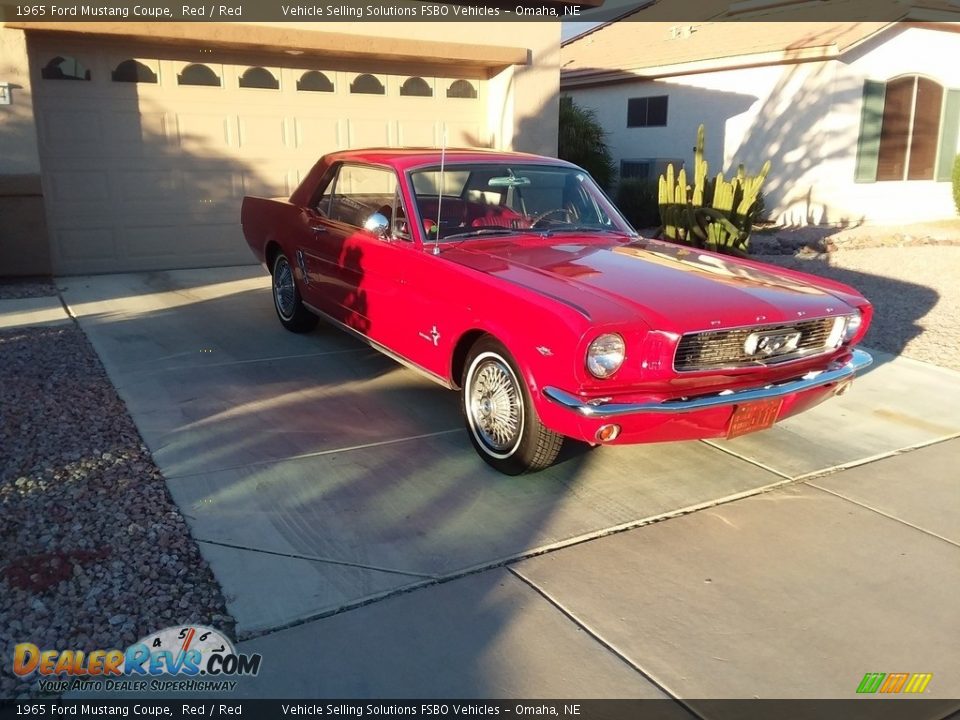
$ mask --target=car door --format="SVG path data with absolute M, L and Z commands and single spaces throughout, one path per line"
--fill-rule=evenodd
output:
M 306 289 L 304 293 L 309 302 L 335 319 L 388 347 L 393 344 L 402 312 L 403 299 L 400 294 L 404 256 L 412 244 L 404 230 L 396 221 L 404 215 L 398 198 L 396 174 L 389 168 L 362 164 L 344 163 L 337 168 L 333 177 L 316 202 L 309 220 L 312 228 L 302 254 Z M 382 236 L 363 228 L 374 213 L 383 215 L 390 230 Z

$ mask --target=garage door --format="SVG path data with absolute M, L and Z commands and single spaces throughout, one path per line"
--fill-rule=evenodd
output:
M 243 195 L 288 196 L 320 155 L 337 149 L 376 146 L 437 146 L 446 130 L 450 145 L 479 146 L 488 144 L 485 81 L 446 69 L 441 77 L 428 66 L 333 60 L 302 62 L 295 54 L 261 55 L 105 43 L 54 37 L 32 38 L 30 47 L 45 197 L 55 272 L 62 274 L 161 269 L 250 263 L 252 259 L 237 224 Z

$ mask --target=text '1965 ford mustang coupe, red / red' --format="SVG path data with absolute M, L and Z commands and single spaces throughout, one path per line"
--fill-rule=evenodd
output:
M 476 150 L 371 149 L 339 152 L 322 157 L 287 201 L 245 197 L 242 210 L 243 231 L 251 249 L 271 272 L 274 304 L 281 323 L 292 332 L 306 332 L 323 318 L 449 388 L 459 390 L 468 435 L 481 458 L 501 472 L 515 474 L 544 468 L 554 461 L 565 436 L 596 445 L 729 437 L 764 429 L 845 390 L 857 372 L 871 363 L 870 355 L 853 347 L 867 331 L 873 308 L 858 291 L 831 280 L 640 237 L 585 171 L 564 161 L 524 154 Z

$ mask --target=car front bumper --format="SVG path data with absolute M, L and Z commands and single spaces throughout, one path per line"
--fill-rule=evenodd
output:
M 799 378 L 741 390 L 729 390 L 686 398 L 637 402 L 618 402 L 613 397 L 587 400 L 555 387 L 545 386 L 542 391 L 546 399 L 558 409 L 562 408 L 567 416 L 574 415 L 578 419 L 576 423 L 561 422 L 564 428 L 554 427 L 556 431 L 590 442 L 594 441 L 596 430 L 606 422 L 616 422 L 624 427 L 615 443 L 648 442 L 716 437 L 725 435 L 727 423 L 735 406 L 747 403 L 782 398 L 782 407 L 777 420 L 793 415 L 843 391 L 855 375 L 872 363 L 872 357 L 863 350 L 855 349 L 845 361 L 835 363 L 822 370 L 809 372 Z

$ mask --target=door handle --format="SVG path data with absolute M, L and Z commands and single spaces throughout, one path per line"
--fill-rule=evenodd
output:
M 310 223 L 308 225 L 309 229 L 318 234 L 328 232 L 328 230 L 323 224 L 318 224 Z

